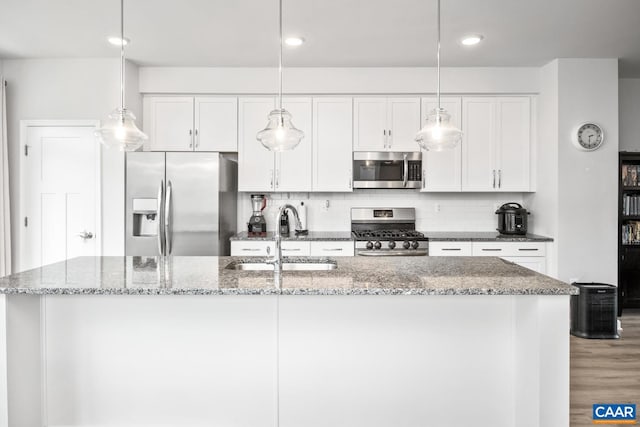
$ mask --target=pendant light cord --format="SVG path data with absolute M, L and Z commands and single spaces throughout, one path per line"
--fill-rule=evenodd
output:
M 441 35 L 440 24 L 440 0 L 437 0 L 437 95 L 438 113 L 438 117 L 441 106 L 440 101 L 440 39 Z
M 282 111 L 282 88 L 283 84 L 282 71 L 282 60 L 283 52 L 282 33 L 283 35 L 282 26 L 282 0 L 279 0 L 279 110 Z
M 121 110 L 125 111 L 124 110 L 125 102 L 125 64 L 124 47 L 125 43 L 124 34 L 124 0 L 121 0 L 121 18 L 120 22 L 121 26 L 121 41 L 120 39 L 121 47 L 121 53 L 120 57 L 121 61 L 120 78 L 121 104 Z

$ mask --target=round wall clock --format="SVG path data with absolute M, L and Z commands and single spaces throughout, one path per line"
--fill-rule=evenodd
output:
M 573 134 L 573 144 L 579 149 L 586 151 L 592 151 L 597 149 L 604 143 L 604 132 L 601 126 L 597 125 L 598 124 L 587 122 L 589 123 L 584 123 L 577 127 Z

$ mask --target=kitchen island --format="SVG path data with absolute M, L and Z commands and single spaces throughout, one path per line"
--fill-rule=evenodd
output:
M 268 271 L 239 271 L 226 268 L 230 263 L 244 261 L 234 257 L 90 257 L 74 259 L 0 279 L 4 355 L 1 425 L 20 426 L 293 426 L 516 426 L 568 426 L 569 398 L 569 296 L 578 289 L 497 258 L 397 257 L 372 259 L 367 257 L 339 258 L 333 271 L 284 271 L 280 276 Z M 292 259 L 303 264 L 310 259 Z

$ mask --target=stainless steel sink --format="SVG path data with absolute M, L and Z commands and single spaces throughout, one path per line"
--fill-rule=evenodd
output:
M 333 270 L 337 268 L 337 262 L 330 260 L 323 260 L 319 261 L 313 260 L 297 262 L 282 262 L 282 271 L 322 271 Z M 250 261 L 231 261 L 224 269 L 254 271 L 274 271 L 274 264 L 262 261 L 258 261 L 254 262 Z

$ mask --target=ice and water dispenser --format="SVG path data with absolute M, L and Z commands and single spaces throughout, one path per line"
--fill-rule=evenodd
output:
M 138 198 L 133 200 L 133 207 L 132 211 L 133 217 L 133 236 L 142 237 L 157 236 L 158 232 L 159 219 L 158 204 L 158 200 L 149 198 Z

